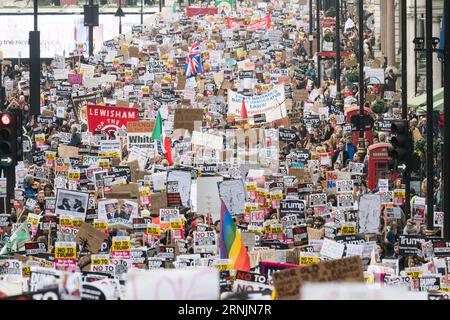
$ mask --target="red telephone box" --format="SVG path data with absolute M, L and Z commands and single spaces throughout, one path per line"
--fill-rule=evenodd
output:
M 376 187 L 378 183 L 378 179 L 390 179 L 391 177 L 388 163 L 390 159 L 389 154 L 390 143 L 379 143 L 369 146 L 368 151 L 368 187 L 371 191 Z
M 359 106 L 355 106 L 348 109 L 347 108 L 346 115 L 346 122 L 347 124 L 351 124 L 351 117 L 357 115 L 359 115 Z M 358 147 L 359 135 L 359 131 L 353 131 L 352 134 L 352 142 L 355 147 Z M 371 145 L 373 142 L 373 130 L 366 130 L 365 133 L 365 139 L 369 141 Z M 365 115 L 369 115 L 373 117 L 374 113 L 370 110 L 370 108 L 365 107 L 364 109 L 364 113 Z

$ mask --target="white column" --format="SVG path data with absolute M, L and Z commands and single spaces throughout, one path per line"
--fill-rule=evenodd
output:
M 434 53 L 433 56 L 433 90 L 435 90 L 442 87 L 442 63 L 438 58 L 436 53 Z M 441 24 L 441 17 L 443 16 L 439 15 L 441 16 L 434 16 L 433 19 L 433 25 L 432 29 L 433 37 L 435 37 L 440 38 Z
M 408 99 L 414 97 L 415 93 L 415 60 L 414 44 L 413 42 L 415 34 L 414 33 L 415 22 L 414 11 L 414 0 L 409 0 L 408 2 L 407 11 L 408 9 L 407 16 L 407 59 L 408 85 L 407 89 L 408 93 Z

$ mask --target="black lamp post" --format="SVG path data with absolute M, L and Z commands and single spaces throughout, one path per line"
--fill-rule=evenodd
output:
M 40 115 L 40 33 L 38 30 L 38 0 L 33 0 L 34 10 L 34 31 L 29 31 L 30 67 L 30 98 L 29 102 L 30 106 L 30 113 L 33 115 Z
M 125 16 L 125 15 L 121 7 L 121 0 L 119 0 L 119 5 L 118 9 L 114 15 L 114 16 L 119 17 L 119 34 L 122 34 L 122 27 L 121 18 Z
M 143 14 L 144 0 L 141 0 L 141 9 L 140 14 L 141 12 L 140 17 L 140 22 L 142 26 L 143 24 Z
M 402 119 L 407 121 L 407 96 L 408 98 L 407 89 L 407 52 L 408 48 L 407 41 L 407 0 L 402 0 L 401 3 L 401 45 L 402 51 L 401 55 L 402 65 Z M 411 211 L 410 210 L 410 183 L 412 156 L 412 147 L 408 151 L 409 155 L 408 159 L 407 169 L 404 173 L 403 176 L 405 183 L 405 204 L 406 214 L 409 215 Z
M 312 4 L 313 0 L 309 0 L 309 38 L 310 54 L 310 58 L 314 57 L 313 56 L 313 43 L 312 39 L 313 21 L 313 8 Z
M 341 87 L 341 57 L 340 36 L 341 25 L 340 22 L 340 2 L 339 0 L 335 0 L 336 14 L 336 28 L 335 26 L 336 32 L 335 30 L 336 38 L 335 36 L 336 44 L 335 42 L 336 50 L 336 74 L 335 76 L 336 80 L 337 96 L 336 94 L 337 99 L 340 99 Z
M 444 201 L 444 237 L 446 241 L 450 241 L 450 189 L 449 185 L 450 177 L 450 112 L 447 107 L 444 111 L 444 162 L 443 179 L 445 188 L 443 197 Z M 445 86 L 444 91 L 444 106 L 450 106 L 450 1 L 444 1 L 444 39 L 440 39 L 444 41 L 444 82 Z
M 427 194 L 426 198 L 427 210 L 427 230 L 428 234 L 431 234 L 434 227 L 433 224 L 434 216 L 433 218 L 434 206 L 434 195 L 433 154 L 433 66 L 432 62 L 433 56 L 432 45 L 433 47 L 432 26 L 432 0 L 426 0 L 426 51 L 427 81 L 426 79 L 427 88 L 426 92 L 427 96 L 427 131 L 427 157 L 426 161 L 427 173 Z
M 89 51 L 89 56 L 92 56 L 93 54 L 93 25 L 94 24 L 90 23 L 88 28 L 88 33 Z M 89 6 L 92 7 L 93 7 L 93 0 L 89 0 Z
M 365 96 L 364 73 L 364 50 L 363 46 L 364 40 L 364 13 L 363 0 L 358 1 L 359 14 L 358 12 L 359 20 L 359 107 L 359 111 L 360 119 L 359 124 L 360 128 L 359 142 L 359 146 L 358 151 L 361 156 L 365 154 L 366 152 L 364 135 L 365 129 L 365 119 L 364 114 Z
M 320 16 L 321 4 L 321 0 L 316 0 L 316 31 L 317 37 L 316 35 L 317 41 L 317 86 L 320 87 L 321 83 L 321 58 L 319 54 L 320 51 L 321 53 L 321 41 Z

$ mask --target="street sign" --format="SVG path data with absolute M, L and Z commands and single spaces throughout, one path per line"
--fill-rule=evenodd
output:
M 12 165 L 13 161 L 12 157 L 10 156 L 3 156 L 1 157 L 0 158 L 0 166 L 3 167 L 8 167 Z
M 407 167 L 405 163 L 402 163 L 397 166 L 397 171 L 402 174 L 406 172 L 406 169 Z

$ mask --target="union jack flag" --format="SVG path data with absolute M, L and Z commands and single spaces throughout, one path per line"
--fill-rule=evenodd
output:
M 203 70 L 201 60 L 200 42 L 196 39 L 195 40 L 190 49 L 186 58 L 185 65 L 185 73 L 187 78 L 189 78 L 197 75 L 198 74 L 203 72 Z

